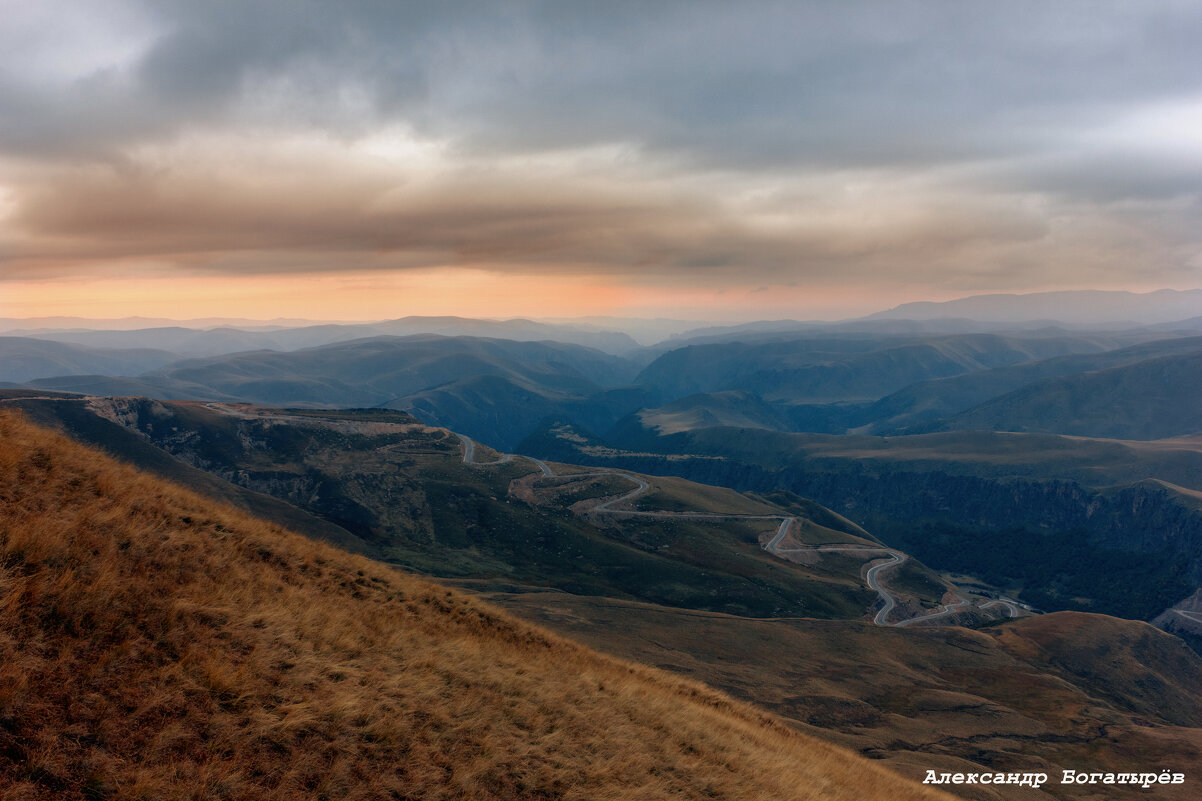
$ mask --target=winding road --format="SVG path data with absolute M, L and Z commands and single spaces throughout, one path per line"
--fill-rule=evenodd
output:
M 956 595 L 956 603 L 945 605 L 930 613 L 890 623 L 888 618 L 897 606 L 896 599 L 879 580 L 880 573 L 901 564 L 909 558 L 903 553 L 882 547 L 849 545 L 822 545 L 799 548 L 784 548 L 780 547 L 797 517 L 781 515 L 731 514 L 699 512 L 664 512 L 614 508 L 614 506 L 634 500 L 650 490 L 650 483 L 635 475 L 624 471 L 603 469 L 594 471 L 565 474 L 570 477 L 618 476 L 633 483 L 635 487 L 628 492 L 605 501 L 593 507 L 590 512 L 626 516 L 638 516 L 668 519 L 685 519 L 715 521 L 732 520 L 781 520 L 774 537 L 762 547 L 767 551 L 782 558 L 788 553 L 811 552 L 852 552 L 884 555 L 887 560 L 869 567 L 865 575 L 866 585 L 880 596 L 882 605 L 872 618 L 875 625 L 901 627 L 947 616 L 971 606 L 972 601 Z M 465 464 L 480 466 L 496 465 L 513 461 L 513 454 L 501 454 L 498 459 L 487 462 L 475 461 L 475 442 L 465 435 L 447 430 L 447 433 L 458 438 L 463 447 L 462 457 Z M 546 477 L 558 477 L 545 461 L 530 456 L 520 456 L 530 462 Z M 1008 607 L 1011 617 L 1017 616 L 1017 609 L 1007 602 L 991 601 L 981 608 L 1000 603 Z
M 896 553 L 890 553 L 890 560 L 876 565 L 868 569 L 865 577 L 867 585 L 881 596 L 884 602 L 882 607 L 874 617 L 874 622 L 878 625 L 887 625 L 887 618 L 896 605 L 894 598 L 877 582 L 877 575 L 884 570 L 901 564 L 906 558 L 904 554 Z
M 992 600 L 980 605 L 980 609 L 984 609 L 999 605 L 1003 607 L 1007 610 L 1008 617 L 1013 618 L 1018 617 L 1021 613 L 1017 605 L 1012 602 L 1005 600 Z
M 636 516 L 666 519 L 686 519 L 718 522 L 741 520 L 779 520 L 780 524 L 771 540 L 762 546 L 767 552 L 782 558 L 791 553 L 812 552 L 851 552 L 882 555 L 886 560 L 869 567 L 865 575 L 866 585 L 880 596 L 882 606 L 874 615 L 873 621 L 876 625 L 901 627 L 946 616 L 970 606 L 972 602 L 957 595 L 957 601 L 930 613 L 890 623 L 887 619 L 897 607 L 896 599 L 879 580 L 880 574 L 903 563 L 907 558 L 906 554 L 883 547 L 852 545 L 820 545 L 791 548 L 780 547 L 798 517 L 787 515 L 731 514 L 711 512 L 670 512 L 615 508 L 615 506 L 632 501 L 649 491 L 652 484 L 638 476 L 621 470 L 603 469 L 567 474 L 563 477 L 580 477 L 619 476 L 635 485 L 630 491 L 597 504 L 589 512 L 620 516 Z M 442 428 L 446 436 L 456 436 L 462 448 L 462 461 L 468 465 L 485 467 L 511 463 L 515 455 L 498 452 L 498 457 L 490 461 L 477 461 L 476 456 L 476 443 L 471 437 Z M 216 411 L 240 418 L 261 417 L 218 403 L 205 404 Z M 544 460 L 521 455 L 545 477 L 559 477 Z M 1007 601 L 989 601 L 980 608 L 985 608 L 999 604 L 1006 606 L 1011 618 L 1018 614 L 1017 608 Z M 285 419 L 308 423 L 315 419 L 309 416 L 272 415 L 276 419 Z M 396 446 L 383 446 L 380 450 L 387 450 Z
M 458 438 L 463 446 L 463 460 L 465 464 L 484 466 L 494 465 L 511 462 L 513 458 L 513 454 L 500 454 L 498 459 L 487 462 L 480 462 L 475 460 L 475 442 L 470 438 L 456 432 L 449 432 Z

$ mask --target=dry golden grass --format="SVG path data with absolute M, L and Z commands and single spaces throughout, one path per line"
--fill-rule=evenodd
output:
M 842 750 L 796 733 L 762 713 L 698 684 L 596 654 L 456 593 L 284 531 L 133 470 L 9 414 L 0 415 L 0 799 L 362 799 L 654 799 L 677 798 L 916 800 L 946 798 Z

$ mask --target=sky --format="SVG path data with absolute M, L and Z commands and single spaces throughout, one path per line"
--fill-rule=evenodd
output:
M 992 291 L 1202 288 L 1202 3 L 1195 0 L 1006 0 L 631 1 L 175 0 L 0 0 L 0 316 L 296 317 L 347 320 L 440 314 L 488 317 L 659 316 L 704 320 L 840 319 L 916 300 L 943 300 Z

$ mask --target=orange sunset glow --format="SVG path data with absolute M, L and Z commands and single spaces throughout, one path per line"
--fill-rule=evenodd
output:
M 100 279 L 15 283 L 8 288 L 0 309 L 0 316 L 58 315 L 63 316 L 160 316 L 186 318 L 224 316 L 249 318 L 262 317 L 297 316 L 320 320 L 376 320 L 417 314 L 491 317 L 500 309 L 509 310 L 510 316 L 545 314 L 582 315 L 607 314 L 624 306 L 629 293 L 611 283 L 580 277 L 510 276 L 478 270 L 448 268 L 388 273 L 356 273 L 329 275 L 199 276 L 104 280 Z
M 875 296 L 842 288 L 787 288 L 632 286 L 613 278 L 549 275 L 515 275 L 476 269 L 438 268 L 388 273 L 383 272 L 254 276 L 167 276 L 140 278 L 101 278 L 9 283 L 0 302 L 0 317 L 66 316 L 87 318 L 148 316 L 181 319 L 220 317 L 269 319 L 282 316 L 334 321 L 367 321 L 415 315 L 453 315 L 475 317 L 674 316 L 683 319 L 758 319 L 764 317 L 846 317 L 896 302 L 896 297 Z

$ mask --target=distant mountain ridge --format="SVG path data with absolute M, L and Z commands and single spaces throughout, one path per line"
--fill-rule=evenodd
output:
M 405 336 L 427 334 L 486 337 L 525 341 L 554 341 L 591 347 L 613 354 L 631 353 L 641 346 L 625 333 L 588 327 L 541 323 L 519 318 L 501 321 L 447 316 L 411 316 L 377 323 L 325 323 L 296 326 L 264 326 L 242 327 L 228 323 L 216 326 L 193 327 L 176 324 L 115 330 L 38 329 L 27 325 L 19 328 L 24 336 L 91 347 L 124 348 L 154 347 L 173 351 L 182 357 L 211 356 L 251 350 L 293 350 L 376 336 Z
M 987 294 L 940 302 L 922 301 L 903 304 L 892 309 L 865 316 L 866 320 L 904 319 L 909 320 L 929 320 L 943 318 L 967 318 L 992 322 L 1055 321 L 1077 325 L 1112 323 L 1129 323 L 1140 324 L 1165 323 L 1202 316 L 1202 289 L 1180 290 L 1164 289 L 1142 294 L 1123 291 L 1086 290 L 1043 292 L 1024 294 Z
M 629 382 L 636 367 L 623 359 L 578 344 L 432 335 L 380 336 L 291 351 L 260 350 L 180 361 L 136 376 L 77 375 L 33 380 L 29 387 L 101 395 L 142 395 L 162 399 L 190 399 L 219 402 L 244 402 L 274 406 L 383 407 L 412 411 L 433 424 L 452 425 L 473 437 L 508 448 L 546 416 L 568 414 L 604 428 L 634 409 L 658 400 L 644 392 L 610 393 Z
M 1049 331 L 1019 335 L 814 334 L 789 338 L 685 345 L 658 356 L 650 364 L 570 343 L 430 334 L 403 336 L 385 335 L 296 349 L 264 348 L 175 361 L 167 350 L 97 348 L 21 337 L 0 337 L 0 381 L 40 390 L 309 407 L 387 407 L 413 412 L 429 423 L 448 426 L 504 448 L 513 447 L 547 418 L 567 420 L 599 435 L 635 411 L 670 417 L 673 430 L 719 425 L 749 425 L 794 432 L 902 434 L 963 427 L 1054 431 L 1053 417 L 1037 423 L 956 416 L 1037 382 L 1097 370 L 1136 364 L 1153 358 L 1202 352 L 1202 337 L 1143 331 L 1110 333 Z M 1196 388 L 1192 374 L 1182 374 L 1177 384 L 1166 383 L 1161 392 L 1168 406 L 1152 428 L 1071 428 L 1060 432 L 1099 436 L 1174 436 L 1195 431 L 1185 411 Z M 223 337 L 227 347 L 254 344 L 247 333 L 228 328 L 199 333 L 179 328 L 159 331 L 159 342 L 183 350 L 192 336 Z M 1134 388 L 1129 416 L 1138 416 L 1138 388 Z M 1076 419 L 1063 410 L 1054 421 Z M 100 332 L 123 338 L 128 332 Z
M 177 355 L 166 350 L 146 347 L 132 348 L 99 348 L 21 337 L 0 336 L 0 380 L 18 383 L 40 378 L 74 374 L 137 374 L 162 367 L 178 359 Z
M 635 381 L 659 389 L 666 397 L 680 397 L 695 393 L 734 390 L 754 392 L 765 400 L 798 403 L 873 401 L 919 381 L 969 373 L 1021 362 L 1075 353 L 1103 351 L 1107 344 L 1082 336 L 1034 337 L 1009 337 L 991 334 L 930 337 L 890 336 L 880 338 L 815 336 L 801 339 L 748 343 L 735 342 L 686 346 L 666 353 L 642 370 Z
M 322 322 L 299 318 L 277 318 L 270 320 L 262 320 L 243 318 L 213 317 L 184 319 L 135 316 L 116 318 L 93 318 L 74 316 L 44 316 L 23 318 L 11 317 L 0 317 L 0 333 L 20 332 L 24 335 L 34 331 L 64 331 L 134 330 L 155 327 L 170 327 L 207 328 L 227 326 L 238 326 L 259 329 L 316 325 Z

